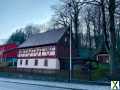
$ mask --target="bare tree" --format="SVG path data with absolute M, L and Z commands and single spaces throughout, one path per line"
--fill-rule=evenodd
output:
M 40 32 L 40 27 L 32 25 L 27 25 L 24 29 L 23 31 L 26 33 L 26 38 L 28 38 L 32 36 L 32 35 Z
M 57 16 L 56 23 L 58 23 L 64 27 L 68 27 L 70 24 L 70 16 L 71 16 L 73 24 L 73 31 L 75 34 L 74 33 L 75 37 L 75 45 L 77 53 L 78 53 L 79 47 L 79 39 L 77 38 L 79 38 L 78 34 L 79 30 L 78 31 L 79 23 L 79 15 L 81 7 L 80 2 L 80 0 L 60 0 L 62 4 L 61 7 L 60 7 L 54 10 L 56 10 L 56 12 L 55 12 Z M 70 4 L 70 8 L 69 6 Z
M 90 17 L 91 19 L 90 14 L 90 8 L 87 8 L 86 12 L 87 12 L 85 19 L 85 21 L 87 28 L 86 38 L 88 45 L 89 48 L 93 47 L 92 46 L 91 36 L 90 27 Z
M 117 58 L 116 60 L 116 53 L 117 55 L 116 50 L 116 38 L 115 25 L 115 19 L 114 21 L 115 15 L 114 17 L 115 11 L 115 0 L 109 0 L 109 15 L 110 29 L 110 33 L 111 47 L 111 74 L 113 75 L 116 71 L 117 61 L 116 63 Z

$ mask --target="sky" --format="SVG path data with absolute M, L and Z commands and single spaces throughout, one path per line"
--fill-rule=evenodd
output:
M 33 24 L 43 24 L 49 21 L 51 17 L 53 14 L 54 10 L 52 10 L 51 6 L 57 4 L 58 2 L 58 0 L 0 0 L 0 39 L 7 39 L 15 30 L 26 26 L 26 25 Z

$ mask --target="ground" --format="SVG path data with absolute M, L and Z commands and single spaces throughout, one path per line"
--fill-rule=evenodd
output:
M 110 90 L 110 86 L 99 85 L 95 85 L 81 84 L 64 83 L 56 82 L 40 81 L 28 80 L 26 80 L 14 79 L 0 78 L 0 90 Z
M 34 85 L 20 84 L 16 83 L 2 82 L 0 80 L 0 90 L 72 90 L 70 89 L 56 88 L 50 87 L 40 86 Z

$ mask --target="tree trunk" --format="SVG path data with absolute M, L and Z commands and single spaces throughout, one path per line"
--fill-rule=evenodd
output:
M 80 55 L 79 54 L 79 43 L 78 30 L 78 25 L 79 27 L 78 23 L 79 19 L 78 21 L 78 15 L 79 14 L 75 13 L 74 18 L 74 24 L 75 36 L 75 42 L 76 52 L 76 56 Z
M 104 0 L 101 0 L 101 5 L 102 15 L 102 19 L 103 23 L 102 21 L 103 25 L 103 31 L 105 43 L 108 50 L 109 50 L 109 45 L 107 35 L 106 23 L 106 19 L 105 12 Z
M 115 0 L 109 0 L 109 14 L 110 28 L 110 32 L 111 46 L 111 73 L 112 75 L 115 74 L 117 67 L 116 69 L 117 65 L 117 62 L 116 53 L 117 55 L 116 50 L 116 39 L 115 26 L 114 20 L 115 6 Z
M 88 21 L 87 26 L 87 33 L 89 45 L 89 48 L 92 48 L 91 38 L 90 29 L 90 23 Z

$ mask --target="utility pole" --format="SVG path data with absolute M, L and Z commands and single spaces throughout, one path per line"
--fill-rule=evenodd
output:
M 72 45 L 72 34 L 71 36 L 72 32 L 72 22 L 71 9 L 71 0 L 70 1 L 68 4 L 70 15 L 70 33 L 69 31 L 70 37 L 70 42 L 69 40 L 70 44 L 70 61 L 69 66 L 70 64 L 69 69 L 70 69 L 69 74 L 69 79 L 71 82 L 72 76 L 72 49 L 71 51 Z

